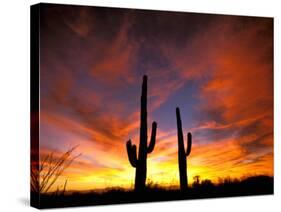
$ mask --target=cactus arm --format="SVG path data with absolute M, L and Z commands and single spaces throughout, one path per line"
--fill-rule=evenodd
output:
M 154 149 L 155 145 L 156 137 L 157 123 L 155 122 L 153 122 L 152 125 L 151 137 L 149 145 L 147 149 L 147 153 L 151 153 Z
M 136 145 L 132 145 L 132 144 L 131 140 L 127 141 L 126 145 L 128 157 L 129 161 L 132 166 L 136 168 L 135 173 L 135 191 L 143 191 L 146 186 L 147 166 L 147 154 L 152 152 L 155 146 L 156 139 L 157 123 L 153 122 L 152 126 L 151 137 L 149 144 L 148 145 L 147 124 L 147 76 L 145 75 L 144 74 L 143 79 L 141 92 L 140 109 L 140 140 L 138 150 L 138 154 Z M 184 149 L 183 151 L 183 156 L 184 154 Z
M 186 156 L 189 156 L 191 151 L 192 141 L 192 136 L 190 132 L 187 134 L 187 143 Z
M 130 164 L 134 167 L 138 166 L 137 165 L 137 156 L 136 149 L 136 145 L 132 145 L 132 143 L 130 139 L 129 142 L 128 140 L 126 144 L 127 150 L 128 158 L 130 162 Z

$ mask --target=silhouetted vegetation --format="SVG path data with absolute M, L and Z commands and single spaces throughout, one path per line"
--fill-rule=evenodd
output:
M 186 158 L 190 155 L 192 143 L 192 136 L 190 132 L 187 135 L 187 146 L 185 151 L 184 145 L 184 141 L 182 128 L 182 124 L 181 119 L 180 112 L 179 108 L 176 108 L 177 125 L 178 141 L 178 161 L 179 169 L 180 183 L 180 187 L 182 191 L 185 191 L 188 187 L 187 168 L 187 160 Z
M 253 176 L 247 178 L 238 180 L 229 178 L 223 179 L 219 184 L 215 184 L 210 180 L 206 179 L 199 182 L 194 182 L 192 186 L 185 192 L 181 192 L 180 188 L 170 187 L 172 188 L 162 187 L 156 184 L 148 185 L 145 188 L 141 193 L 131 190 L 120 188 L 109 188 L 99 192 L 95 191 L 83 192 L 67 192 L 63 195 L 58 196 L 54 196 L 53 193 L 46 194 L 42 194 L 40 198 L 41 202 L 40 208 L 62 207 L 69 206 L 95 205 L 106 204 L 134 203 L 141 202 L 164 201 L 174 200 L 197 199 L 204 198 L 227 197 L 253 195 L 260 195 L 273 194 L 273 177 L 265 176 Z
M 131 165 L 136 168 L 134 189 L 116 188 L 107 188 L 100 190 L 83 192 L 73 191 L 66 191 L 67 179 L 65 182 L 61 191 L 58 186 L 56 190 L 51 189 L 64 170 L 80 155 L 72 156 L 73 152 L 76 147 L 72 148 L 57 158 L 50 154 L 43 158 L 39 165 L 39 169 L 31 169 L 31 195 L 40 195 L 40 201 L 38 207 L 44 208 L 107 204 L 130 203 L 158 201 L 180 200 L 206 198 L 239 196 L 273 194 L 273 177 L 267 176 L 253 176 L 240 179 L 224 178 L 219 179 L 217 184 L 208 179 L 201 179 L 199 175 L 193 177 L 194 182 L 188 188 L 187 157 L 191 154 L 192 140 L 192 136 L 190 132 L 187 133 L 186 150 L 184 144 L 184 140 L 181 117 L 179 107 L 176 110 L 178 145 L 179 187 L 172 186 L 168 187 L 164 187 L 150 181 L 146 183 L 147 169 L 147 154 L 151 153 L 154 149 L 156 140 L 157 122 L 152 122 L 151 138 L 148 145 L 147 138 L 147 76 L 143 76 L 141 96 L 140 127 L 140 139 L 138 153 L 136 145 L 132 144 L 131 138 L 126 144 L 128 158 Z
M 35 193 L 47 193 L 52 187 L 61 175 L 66 168 L 80 155 L 72 156 L 73 151 L 75 150 L 77 146 L 70 149 L 57 158 L 51 153 L 45 156 L 39 164 L 39 169 L 33 168 L 31 168 L 31 191 Z M 67 179 L 64 184 L 63 189 L 64 190 L 60 191 L 58 186 L 56 191 L 55 193 L 57 197 L 58 193 L 59 194 L 63 195 L 66 189 L 67 181 Z
M 147 76 L 145 75 L 144 74 L 143 79 L 141 97 L 141 110 L 140 114 L 141 118 L 140 125 L 140 139 L 138 155 L 137 154 L 137 150 L 136 145 L 132 145 L 131 138 L 128 142 L 127 140 L 126 146 L 129 160 L 131 165 L 136 168 L 135 181 L 135 189 L 136 191 L 140 191 L 144 190 L 146 181 L 147 167 L 147 154 L 152 152 L 154 148 L 156 139 L 157 122 L 153 122 L 152 125 L 151 137 L 149 145 L 147 147 Z

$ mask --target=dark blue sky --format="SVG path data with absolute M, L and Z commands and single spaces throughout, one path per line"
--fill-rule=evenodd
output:
M 58 143 L 57 151 L 62 151 L 70 146 L 78 144 L 84 155 L 81 160 L 86 164 L 104 158 L 112 166 L 118 166 L 114 163 L 119 160 L 124 169 L 128 166 L 125 149 L 125 142 L 130 138 L 138 145 L 140 94 L 143 74 L 148 75 L 148 125 L 150 130 L 152 121 L 157 121 L 158 127 L 156 150 L 151 159 L 159 173 L 161 168 L 157 161 L 166 162 L 168 167 L 174 167 L 177 150 L 175 109 L 180 106 L 184 133 L 192 132 L 194 140 L 194 151 L 189 162 L 194 174 L 201 171 L 211 177 L 216 175 L 212 170 L 220 166 L 222 171 L 231 169 L 235 176 L 241 176 L 246 169 L 251 173 L 258 173 L 272 174 L 273 146 L 273 19 L 267 18 L 247 17 L 151 11 L 89 7 L 45 5 L 41 8 L 40 27 L 40 59 L 41 137 L 42 152 L 53 151 Z M 245 167 L 245 161 L 257 161 L 258 158 L 259 164 L 249 164 Z

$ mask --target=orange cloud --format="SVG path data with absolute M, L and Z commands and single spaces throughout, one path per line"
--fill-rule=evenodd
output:
M 130 41 L 128 34 L 132 23 L 130 19 L 133 18 L 129 15 L 124 17 L 120 23 L 120 28 L 115 32 L 115 36 L 107 43 L 105 51 L 102 58 L 93 66 L 90 72 L 93 77 L 95 77 L 103 82 L 108 83 L 112 86 L 113 85 L 122 83 L 127 82 L 125 83 L 130 83 L 134 81 L 134 76 L 132 72 L 133 65 L 135 61 L 135 55 L 138 48 L 138 44 L 134 42 Z
M 85 7 L 82 7 L 78 8 L 72 8 L 76 10 L 76 14 L 74 11 L 68 15 L 69 16 L 64 16 L 64 20 L 67 26 L 75 33 L 83 38 L 87 37 L 92 29 L 95 20 L 92 19 L 90 15 L 90 11 L 89 8 Z M 77 14 L 78 11 L 78 16 Z
M 145 36 L 137 39 L 132 32 L 137 27 L 144 29 L 135 22 L 141 22 L 134 16 L 127 14 L 110 25 L 103 26 L 86 11 L 81 11 L 77 17 L 68 17 L 63 22 L 71 34 L 65 45 L 75 46 L 67 51 L 61 52 L 51 48 L 43 52 L 42 56 L 46 64 L 42 64 L 42 91 L 40 120 L 44 130 L 52 130 L 52 134 L 41 138 L 41 156 L 54 152 L 59 155 L 65 149 L 79 144 L 77 151 L 83 153 L 64 173 L 57 185 L 62 184 L 64 179 L 70 179 L 68 189 L 86 190 L 116 186 L 133 187 L 135 170 L 128 162 L 125 143 L 130 138 L 138 147 L 139 139 L 139 99 L 140 83 L 133 83 L 143 72 L 149 75 L 148 95 L 149 129 L 151 125 L 151 120 L 163 118 L 155 115 L 161 106 L 165 107 L 165 103 L 178 104 L 178 101 L 169 102 L 171 97 L 189 83 L 196 84 L 192 98 L 186 98 L 185 93 L 181 96 L 181 100 L 187 102 L 193 100 L 190 111 L 194 113 L 193 121 L 184 132 L 191 131 L 193 135 L 193 148 L 188 160 L 189 183 L 195 174 L 215 181 L 220 177 L 239 177 L 249 174 L 264 174 L 273 175 L 273 86 L 272 19 L 264 19 L 257 21 L 251 18 L 227 17 L 215 18 L 204 26 L 204 30 L 187 32 L 192 35 L 177 42 L 169 33 L 163 35 L 157 32 L 150 43 L 148 38 L 154 27 L 147 28 Z M 148 157 L 148 178 L 154 182 L 169 186 L 178 184 L 177 144 L 176 123 L 169 119 L 169 125 L 166 131 L 159 125 L 155 150 Z M 145 51 L 144 59 L 138 58 L 142 46 L 147 41 L 150 46 L 149 51 Z M 154 20 L 162 26 L 171 25 L 168 19 Z M 51 38 L 50 46 L 60 46 L 62 42 L 60 36 L 54 45 Z M 153 63 L 156 59 L 161 65 L 142 64 L 143 60 Z M 99 31 L 100 27 L 108 27 L 109 33 L 105 34 Z M 151 58 L 149 52 L 157 53 L 159 57 Z M 64 136 L 61 140 L 56 140 L 56 133 Z M 60 142 L 57 149 L 53 148 L 56 142 Z M 176 39 L 186 36 L 175 34 Z M 160 116 L 166 116 L 164 109 Z M 158 45 L 151 45 L 154 41 Z M 93 19 L 93 25 L 89 22 Z

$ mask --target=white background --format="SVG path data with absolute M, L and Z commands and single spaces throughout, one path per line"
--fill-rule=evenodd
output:
M 30 44 L 29 39 L 30 36 L 29 31 L 30 27 L 29 22 L 29 6 L 39 1 L 8 0 L 6 1 L 2 0 L 0 4 L 0 50 L 1 54 L 0 61 L 0 177 L 0 211 L 33 211 L 37 209 L 29 207 L 29 118 L 30 85 L 29 48 Z M 49 0 L 48 2 L 120 7 L 170 10 L 183 11 L 249 15 L 274 17 L 274 35 L 275 39 L 274 48 L 274 59 L 275 63 L 274 70 L 274 107 L 275 105 L 274 113 L 275 119 L 274 123 L 275 167 L 275 195 L 237 198 L 225 198 L 221 199 L 178 201 L 159 203 L 117 205 L 109 206 L 82 207 L 76 208 L 58 209 L 58 211 L 75 211 L 79 210 L 86 211 L 144 211 L 150 210 L 157 211 L 206 211 L 210 212 L 215 211 L 280 211 L 281 205 L 279 201 L 281 202 L 280 172 L 281 168 L 280 159 L 281 154 L 280 139 L 281 128 L 280 115 L 280 86 L 281 88 L 280 67 L 281 56 L 280 52 L 281 26 L 280 22 L 281 16 L 281 5 L 278 0 L 194 0 L 190 1 L 170 0 L 165 1 L 155 0 L 114 0 L 116 1 L 102 0 L 83 1 L 61 0 L 55 1 Z

